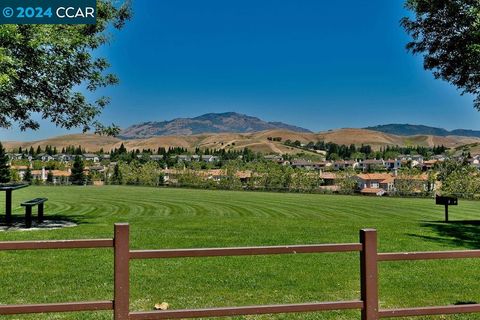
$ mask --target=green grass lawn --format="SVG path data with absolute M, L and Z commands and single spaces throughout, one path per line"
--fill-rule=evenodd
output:
M 450 208 L 451 224 L 442 223 L 443 207 L 435 206 L 433 199 L 410 199 L 316 195 L 189 190 L 108 186 L 104 187 L 31 187 L 13 192 L 15 215 L 24 214 L 19 202 L 41 196 L 50 198 L 46 206 L 46 216 L 75 221 L 79 226 L 59 230 L 0 232 L 0 240 L 71 239 L 112 237 L 114 222 L 130 222 L 132 249 L 144 249 L 272 245 L 357 242 L 360 228 L 377 228 L 380 252 L 463 249 L 480 248 L 480 202 L 461 201 L 459 206 Z M 131 310 L 151 310 L 155 303 L 167 301 L 172 309 L 259 304 L 268 304 L 359 299 L 359 259 L 356 253 L 322 254 L 156 260 L 136 260 L 131 262 Z M 108 249 L 24 251 L 0 252 L 0 304 L 31 303 L 112 299 L 113 285 L 113 252 Z M 381 262 L 380 267 L 380 299 L 382 308 L 454 304 L 464 302 L 480 302 L 480 259 L 407 262 Z M 359 319 L 359 312 L 338 312 L 244 317 L 244 319 Z M 112 319 L 110 312 L 89 313 L 7 316 L 0 319 Z M 424 317 L 415 319 L 480 319 L 480 314 L 440 317 Z M 0 207 L 3 212 L 4 194 L 0 193 Z

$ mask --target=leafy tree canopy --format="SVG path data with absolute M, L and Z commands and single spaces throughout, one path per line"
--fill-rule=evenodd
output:
M 104 58 L 95 56 L 94 50 L 109 42 L 112 30 L 122 28 L 131 15 L 131 7 L 128 0 L 120 6 L 116 6 L 116 0 L 97 0 L 97 23 L 93 25 L 0 25 L 0 127 L 11 127 L 14 122 L 18 124 L 21 130 L 38 129 L 40 124 L 32 117 L 37 113 L 44 119 L 48 119 L 56 125 L 65 128 L 81 127 L 84 131 L 95 129 L 100 133 L 113 134 L 119 129 L 115 126 L 106 128 L 95 119 L 109 102 L 108 97 L 99 97 L 94 101 L 89 101 L 82 91 L 94 92 L 99 88 L 115 84 L 119 81 L 116 76 L 107 72 L 110 63 Z
M 423 54 L 424 60 L 424 69 L 432 71 L 436 78 L 445 80 L 453 84 L 463 93 L 475 95 L 474 106 L 480 110 L 480 2 L 476 0 L 407 0 L 406 7 L 414 12 L 414 17 L 407 17 L 402 19 L 401 23 L 406 30 L 413 38 L 411 42 L 407 44 L 407 49 L 416 54 Z

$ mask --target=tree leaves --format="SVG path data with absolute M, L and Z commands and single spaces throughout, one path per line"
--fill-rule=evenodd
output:
M 401 20 L 401 24 L 412 37 L 412 41 L 407 44 L 407 49 L 414 54 L 422 54 L 424 58 L 424 69 L 432 71 L 435 77 L 449 82 L 456 86 L 463 94 L 467 93 L 476 96 L 474 100 L 474 107 L 480 110 L 480 2 L 476 0 L 407 0 L 406 7 L 415 13 L 415 19 L 406 17 Z
M 131 16 L 131 6 L 129 0 L 119 7 L 114 5 L 114 0 L 97 0 L 97 24 L 93 25 L 0 25 L 0 127 L 10 127 L 15 121 L 22 130 L 39 128 L 39 124 L 32 116 L 37 113 L 44 119 L 48 119 L 56 125 L 65 128 L 81 127 L 85 131 L 95 128 L 97 132 L 115 133 L 116 127 L 106 128 L 95 120 L 110 100 L 104 96 L 90 102 L 82 92 L 82 88 L 94 92 L 99 88 L 117 84 L 118 80 L 116 76 L 105 72 L 109 66 L 107 59 L 94 57 L 93 51 L 110 40 L 112 27 L 120 30 Z

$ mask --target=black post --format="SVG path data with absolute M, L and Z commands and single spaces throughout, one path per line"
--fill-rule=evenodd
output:
M 449 221 L 448 212 L 448 204 L 445 204 L 445 222 L 448 222 Z
M 12 190 L 6 190 L 6 200 L 5 204 L 6 208 L 5 215 L 6 224 L 9 225 L 12 223 Z
M 38 212 L 37 217 L 38 223 L 42 223 L 43 222 L 44 214 L 44 203 L 40 203 L 38 206 Z
M 32 224 L 32 206 L 26 206 L 25 222 L 26 228 L 30 228 Z

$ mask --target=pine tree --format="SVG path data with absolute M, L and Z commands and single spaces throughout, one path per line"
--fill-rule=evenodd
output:
M 29 183 L 31 182 L 33 178 L 32 173 L 30 167 L 31 166 L 28 166 L 23 177 L 23 179 L 25 182 L 29 182 Z
M 75 158 L 72 168 L 71 174 L 70 177 L 70 181 L 74 184 L 79 185 L 83 185 L 85 182 L 84 168 L 84 164 L 81 158 L 77 155 Z
M 47 174 L 47 183 L 53 183 L 54 181 L 54 176 L 52 171 L 50 169 Z
M 11 177 L 10 173 L 9 164 L 9 160 L 5 150 L 0 141 L 0 183 L 6 183 L 10 181 L 10 177 Z
M 121 185 L 122 183 L 122 175 L 120 171 L 118 163 L 114 166 L 114 171 L 111 178 L 111 183 L 114 184 Z

